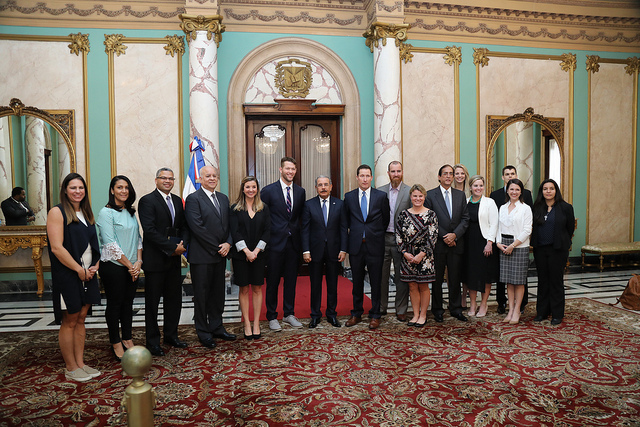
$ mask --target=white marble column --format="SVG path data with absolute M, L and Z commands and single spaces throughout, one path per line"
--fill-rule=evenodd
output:
M 0 198 L 5 199 L 11 194 L 12 186 L 12 177 L 11 146 L 12 142 L 10 139 L 11 134 L 9 131 L 9 121 L 12 117 L 4 117 L 0 119 Z M 0 218 L 4 224 L 4 217 L 0 211 Z
M 70 155 L 69 150 L 65 141 L 63 137 L 58 132 L 57 139 L 58 169 L 58 178 L 52 176 L 53 188 L 59 188 L 62 183 L 64 179 L 71 171 Z
M 25 120 L 26 129 L 25 134 L 27 189 L 26 187 L 27 200 L 35 214 L 36 219 L 33 224 L 38 225 L 42 225 L 46 224 L 46 201 L 47 195 L 45 161 L 44 150 L 46 147 L 46 142 L 44 122 L 38 118 L 27 116 Z
M 206 164 L 219 168 L 220 161 L 219 156 L 219 134 L 218 79 L 217 47 L 215 39 L 207 39 L 207 31 L 195 31 L 196 38 L 189 43 L 189 66 L 190 139 L 197 135 L 205 145 L 205 150 L 203 154 Z

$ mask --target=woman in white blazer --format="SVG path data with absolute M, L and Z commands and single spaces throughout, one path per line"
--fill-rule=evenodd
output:
M 467 275 L 466 285 L 469 289 L 470 301 L 469 316 L 484 317 L 488 311 L 487 303 L 491 288 L 491 284 L 496 281 L 496 262 L 497 258 L 493 250 L 493 245 L 496 240 L 499 219 L 498 210 L 494 201 L 490 198 L 484 196 L 485 182 L 483 176 L 475 175 L 469 181 L 471 196 L 468 200 L 469 226 L 465 235 L 465 267 Z M 478 291 L 482 293 L 480 308 L 476 314 L 477 306 L 476 300 Z

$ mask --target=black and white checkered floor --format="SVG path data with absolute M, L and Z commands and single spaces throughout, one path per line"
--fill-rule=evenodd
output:
M 40 300 L 35 295 L 27 300 L 16 301 L 11 295 L 0 295 L 0 332 L 36 330 L 55 330 L 59 328 L 54 322 L 52 304 L 46 296 Z M 565 276 L 566 298 L 578 298 L 583 297 L 606 303 L 616 303 L 616 298 L 620 296 L 632 274 L 640 274 L 640 269 L 614 271 L 575 273 L 570 273 Z M 224 323 L 240 322 L 240 313 L 238 303 L 236 286 L 231 286 L 230 292 L 227 296 L 225 306 Z M 103 298 L 102 305 L 93 307 L 93 315 L 87 318 L 87 328 L 106 328 L 104 313 L 106 302 Z M 191 296 L 183 296 L 183 307 L 180 324 L 193 324 L 193 302 Z M 144 299 L 141 295 L 134 300 L 134 326 L 144 326 Z M 529 277 L 529 302 L 535 301 L 537 292 L 537 277 Z M 389 308 L 392 308 L 395 295 L 395 287 L 391 284 Z M 492 292 L 489 302 L 495 304 L 495 296 Z M 306 313 L 299 313 L 299 317 L 306 317 Z M 446 284 L 444 287 L 446 300 Z

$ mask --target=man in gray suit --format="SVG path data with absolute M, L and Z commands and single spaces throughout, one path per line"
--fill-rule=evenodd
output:
M 446 164 L 440 168 L 438 174 L 439 186 L 427 192 L 427 197 L 424 205 L 436 213 L 438 221 L 438 238 L 436 244 L 434 256 L 436 276 L 432 291 L 432 309 L 436 322 L 443 322 L 443 305 L 442 284 L 444 280 L 445 267 L 448 271 L 449 310 L 451 315 L 461 321 L 468 321 L 462 313 L 461 302 L 460 273 L 464 251 L 464 240 L 463 236 L 468 227 L 469 218 L 465 193 L 451 187 L 455 171 L 451 165 Z
M 408 304 L 408 285 L 400 280 L 400 272 L 401 256 L 396 243 L 395 234 L 395 225 L 400 212 L 411 207 L 409 186 L 402 182 L 403 174 L 402 163 L 398 161 L 391 161 L 388 166 L 388 175 L 391 183 L 376 188 L 386 193 L 388 197 L 390 206 L 390 220 L 385 233 L 385 247 L 381 289 L 381 315 L 386 315 L 388 306 L 390 269 L 392 260 L 394 267 L 394 281 L 396 289 L 395 308 L 398 321 L 405 321 Z

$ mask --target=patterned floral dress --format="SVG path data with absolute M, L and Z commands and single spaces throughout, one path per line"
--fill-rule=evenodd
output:
M 404 210 L 399 214 L 396 227 L 396 239 L 400 252 L 408 252 L 414 256 L 423 251 L 426 255 L 420 264 L 410 264 L 403 255 L 401 262 L 400 280 L 407 282 L 427 283 L 435 281 L 435 274 L 434 253 L 438 232 L 438 228 L 437 217 L 434 211 L 428 210 L 420 214 L 412 214 L 408 210 Z

